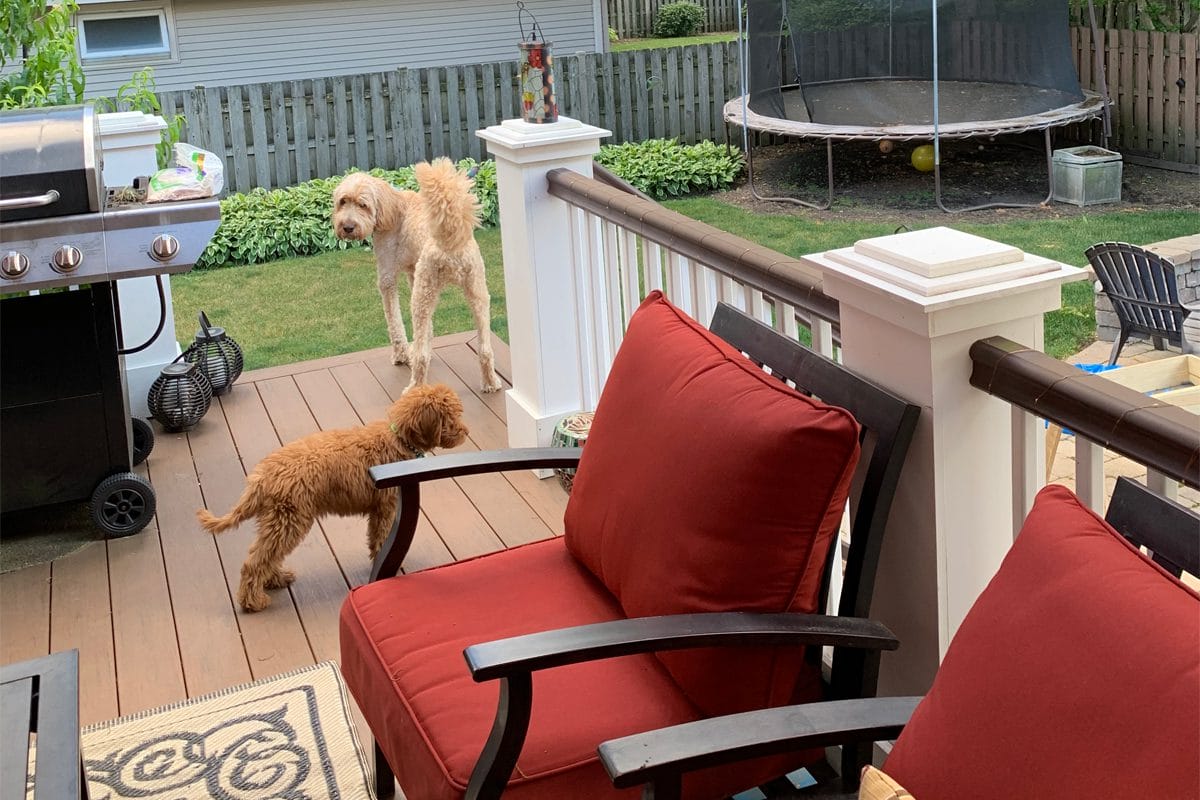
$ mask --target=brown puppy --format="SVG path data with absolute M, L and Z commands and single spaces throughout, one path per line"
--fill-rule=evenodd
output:
M 483 260 L 472 232 L 479 224 L 479 205 L 471 190 L 472 180 L 458 171 L 449 159 L 440 158 L 431 163 L 415 164 L 414 171 L 420 192 L 398 190 L 382 180 L 362 172 L 347 175 L 334 191 L 332 224 L 338 238 L 355 241 L 373 237 L 378 282 L 395 364 L 410 363 L 412 370 L 409 388 L 424 383 L 431 355 L 433 316 L 440 293 L 448 284 L 461 287 L 474 316 L 478 332 L 482 391 L 491 392 L 503 387 L 495 371 L 490 326 L 490 299 Z M 412 345 L 408 343 L 396 288 L 400 272 L 407 275 L 411 285 Z
M 451 448 L 463 442 L 468 432 L 462 420 L 463 406 L 451 388 L 438 384 L 408 391 L 388 409 L 387 419 L 356 428 L 317 432 L 282 447 L 261 461 L 247 478 L 247 485 L 235 508 L 219 519 L 204 508 L 196 513 L 201 525 L 213 534 L 222 532 L 252 517 L 257 517 L 257 536 L 242 567 L 237 602 L 246 611 L 260 611 L 272 602 L 265 590 L 287 587 L 294 579 L 294 573 L 282 568 L 284 558 L 295 549 L 320 515 L 367 515 L 369 553 L 374 559 L 388 534 L 396 507 L 397 489 L 376 490 L 367 470 L 372 466 L 413 458 L 434 447 Z

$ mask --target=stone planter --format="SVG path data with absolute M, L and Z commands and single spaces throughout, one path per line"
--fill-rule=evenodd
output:
M 1053 200 L 1083 206 L 1106 203 L 1119 202 L 1121 198 L 1122 158 L 1119 153 L 1094 146 L 1083 146 L 1056 150 L 1052 156 Z

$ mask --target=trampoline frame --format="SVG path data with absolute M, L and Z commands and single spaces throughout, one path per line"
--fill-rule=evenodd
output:
M 932 125 L 856 126 L 838 126 L 768 117 L 751 111 L 749 105 L 749 76 L 746 52 L 748 31 L 743 0 L 737 0 L 739 72 L 742 94 L 724 104 L 723 113 L 726 124 L 726 142 L 729 146 L 728 124 L 732 122 L 742 128 L 749 189 L 757 200 L 788 202 L 818 210 L 827 210 L 832 206 L 834 195 L 833 159 L 833 140 L 908 141 L 916 139 L 931 139 L 935 150 L 934 165 L 935 202 L 943 212 L 956 213 L 994 208 L 1034 208 L 1050 203 L 1054 193 L 1051 129 L 1100 118 L 1102 145 L 1106 147 L 1111 133 L 1110 107 L 1112 102 L 1108 95 L 1100 51 L 1093 55 L 1101 93 L 1081 89 L 1083 101 L 1031 115 L 980 122 L 940 124 L 938 119 L 937 0 L 932 0 L 934 64 L 933 68 L 934 118 Z M 943 203 L 939 143 L 941 138 L 959 139 L 990 138 L 1000 135 L 1025 133 L 1035 130 L 1043 131 L 1048 190 L 1046 197 L 1037 203 L 988 203 L 952 209 Z M 795 198 L 761 196 L 754 185 L 753 150 L 749 137 L 750 129 L 771 134 L 799 138 L 822 138 L 826 140 L 827 177 L 827 197 L 823 205 Z M 1094 38 L 1098 32 L 1093 0 L 1087 0 L 1090 25 Z M 799 83 L 779 86 L 780 91 L 801 88 Z M 756 124 L 749 124 L 752 116 Z
M 819 210 L 828 210 L 832 205 L 834 196 L 833 141 L 902 141 L 945 139 L 993 138 L 1000 135 L 1015 135 L 1039 130 L 1043 132 L 1048 188 L 1046 198 L 1034 203 L 1001 202 L 950 208 L 943 203 L 940 158 L 934 160 L 935 203 L 943 212 L 956 213 L 993 208 L 1030 208 L 1047 204 L 1054 197 L 1051 129 L 1103 117 L 1110 103 L 1102 94 L 1084 90 L 1084 99 L 1080 102 L 1037 114 L 998 120 L 939 125 L 936 129 L 931 125 L 859 126 L 832 125 L 794 121 L 761 115 L 749 109 L 747 95 L 742 95 L 727 102 L 722 110 L 725 121 L 746 129 L 768 134 L 805 139 L 824 139 L 826 143 L 827 175 L 827 196 L 824 203 L 815 203 L 797 198 L 760 195 L 754 183 L 753 147 L 747 141 L 746 148 L 748 186 L 755 199 L 763 201 L 788 202 Z M 798 89 L 798 84 L 790 84 L 780 90 Z

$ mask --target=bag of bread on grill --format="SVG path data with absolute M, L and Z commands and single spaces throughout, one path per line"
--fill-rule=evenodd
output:
M 146 198 L 146 202 L 160 202 L 202 198 L 216 196 L 223 187 L 223 164 L 215 154 L 185 143 L 176 143 L 174 149 L 176 167 L 160 170 L 150 177 Z

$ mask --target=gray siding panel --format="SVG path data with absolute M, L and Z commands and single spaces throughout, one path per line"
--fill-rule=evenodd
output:
M 167 63 L 151 63 L 159 91 L 188 89 L 198 84 L 213 86 L 293 80 L 384 71 L 401 67 L 444 66 L 515 59 L 520 35 L 515 4 L 509 0 L 473 0 L 459 4 L 425 0 L 360 0 L 351 4 L 338 0 L 237 0 L 174 0 L 173 11 L 178 60 Z M 557 54 L 592 52 L 604 37 L 595 28 L 594 0 L 525 0 Z M 123 61 L 105 65 L 85 64 L 88 96 L 112 94 L 142 63 Z M 94 8 L 119 8 L 121 4 L 103 5 L 85 4 Z

